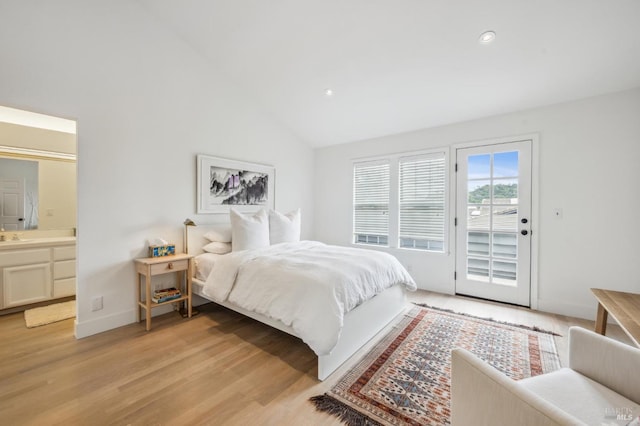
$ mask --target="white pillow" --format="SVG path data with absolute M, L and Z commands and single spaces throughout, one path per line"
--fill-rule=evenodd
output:
M 269 217 L 266 210 L 263 209 L 252 216 L 245 215 L 232 208 L 230 211 L 230 216 L 232 235 L 232 250 L 236 251 L 261 248 L 269 246 Z
M 276 244 L 286 242 L 295 242 L 300 241 L 301 221 L 301 211 L 299 208 L 286 214 L 283 214 L 270 209 L 269 213 L 270 244 Z
M 211 228 L 208 232 L 204 234 L 204 238 L 208 239 L 209 241 L 216 242 L 230 243 L 232 235 L 231 230 L 231 225 L 222 224 L 220 225 L 216 225 Z
M 228 253 L 232 251 L 232 247 L 231 243 L 225 242 L 219 242 L 215 241 L 209 243 L 202 248 L 205 252 L 217 254 L 224 254 Z

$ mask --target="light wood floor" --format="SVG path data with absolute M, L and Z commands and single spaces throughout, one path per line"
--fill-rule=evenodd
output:
M 217 424 L 242 425 L 340 425 L 334 417 L 316 411 L 307 398 L 327 391 L 356 359 L 352 359 L 323 383 L 316 380 L 316 358 L 310 349 L 297 339 L 221 307 L 211 304 L 199 307 L 201 314 L 187 321 L 174 312 L 154 318 L 153 329 L 146 333 L 142 322 L 79 340 L 73 337 L 73 319 L 33 329 L 25 329 L 22 312 L 0 317 L 0 423 L 10 425 L 47 425 L 51 424 L 80 425 L 118 424 L 123 425 L 176 425 Z M 499 320 L 535 326 L 557 332 L 563 336 L 556 339 L 562 363 L 566 364 L 568 326 L 577 325 L 592 329 L 593 322 L 470 299 L 420 291 L 410 295 L 410 300 Z M 607 335 L 628 342 L 625 334 L 616 326 L 610 324 Z M 354 358 L 366 351 L 366 346 Z

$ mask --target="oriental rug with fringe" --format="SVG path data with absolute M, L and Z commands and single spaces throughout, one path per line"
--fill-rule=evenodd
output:
M 472 352 L 511 378 L 517 380 L 553 371 L 561 367 L 552 333 L 529 327 L 504 323 L 428 307 L 416 306 L 353 368 L 327 393 L 311 398 L 317 409 L 338 416 L 347 425 L 448 425 L 450 416 L 450 351 L 456 347 L 462 347 Z

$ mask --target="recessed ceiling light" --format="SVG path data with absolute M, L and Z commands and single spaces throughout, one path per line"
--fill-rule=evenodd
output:
M 490 43 L 495 40 L 497 34 L 493 31 L 486 31 L 481 34 L 479 38 L 479 42 L 483 44 L 487 44 Z
M 325 89 L 324 93 L 326 97 L 330 97 L 333 96 L 334 93 L 332 89 L 328 88 L 326 89 Z

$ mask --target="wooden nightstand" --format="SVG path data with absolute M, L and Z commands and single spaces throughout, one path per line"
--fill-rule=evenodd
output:
M 192 263 L 193 255 L 185 254 L 177 254 L 168 256 L 149 258 L 143 258 L 135 259 L 136 267 L 136 281 L 137 302 L 138 306 L 137 313 L 137 321 L 140 322 L 142 309 L 145 309 L 146 319 L 146 329 L 148 332 L 151 328 L 151 312 L 152 308 L 169 304 L 185 301 L 187 305 L 187 316 L 192 317 Z M 183 296 L 169 301 L 158 303 L 152 302 L 151 277 L 167 273 L 177 273 L 177 283 L 176 288 L 180 288 Z M 145 289 L 144 300 L 142 298 L 141 286 L 142 284 L 140 277 L 145 276 L 144 285 Z

